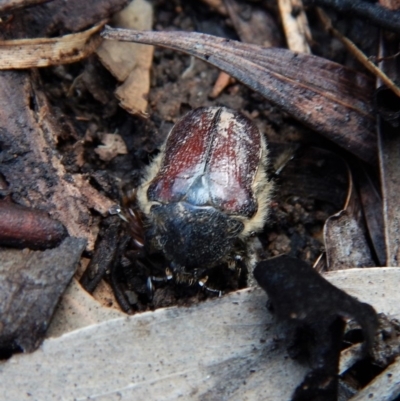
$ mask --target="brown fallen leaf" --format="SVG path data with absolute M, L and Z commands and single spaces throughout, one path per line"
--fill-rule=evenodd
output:
M 85 246 L 86 240 L 74 238 L 66 238 L 59 247 L 41 252 L 37 251 L 6 249 L 0 249 L 0 348 L 15 347 L 20 347 L 23 351 L 30 352 L 37 348 L 45 335 L 49 322 L 60 297 L 73 275 Z
M 0 61 L 0 70 L 9 69 L 22 69 L 71 63 L 79 61 L 87 57 L 95 51 L 101 41 L 100 37 L 96 35 L 106 22 L 102 22 L 84 32 L 62 36 L 57 38 L 43 38 L 27 39 L 5 40 L 0 40 L 0 50 L 1 54 Z
M 364 75 L 333 62 L 311 55 L 295 53 L 284 49 L 266 48 L 193 32 L 155 32 L 133 31 L 106 27 L 101 36 L 107 39 L 145 43 L 174 49 L 202 59 L 226 72 L 262 95 L 305 124 L 369 163 L 376 163 L 376 135 L 374 131 L 374 120 L 372 112 L 371 97 L 372 81 Z
M 97 53 L 104 66 L 123 84 L 117 88 L 115 94 L 120 102 L 120 105 L 130 113 L 145 116 L 148 103 L 147 98 L 150 87 L 150 68 L 152 64 L 153 52 L 153 47 L 138 44 L 128 43 L 116 43 L 104 41 L 97 50 Z M 111 24 L 116 27 L 145 30 L 151 29 L 153 22 L 153 9 L 151 4 L 145 0 L 133 0 L 128 6 L 114 16 Z

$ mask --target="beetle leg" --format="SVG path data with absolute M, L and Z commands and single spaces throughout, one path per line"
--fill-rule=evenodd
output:
M 147 279 L 147 286 L 146 284 L 149 299 L 152 299 L 154 294 L 154 287 L 153 283 L 160 282 L 167 282 L 173 279 L 173 274 L 170 268 L 167 267 L 165 270 L 165 276 L 161 277 L 153 276 L 149 276 Z
M 213 294 L 218 294 L 218 297 L 220 297 L 224 294 L 223 293 L 221 290 L 217 290 L 206 286 L 206 282 L 208 281 L 208 276 L 206 276 L 199 280 L 198 281 L 198 285 L 205 290 Z

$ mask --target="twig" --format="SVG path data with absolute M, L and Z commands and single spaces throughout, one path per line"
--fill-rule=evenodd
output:
M 311 34 L 309 28 L 307 18 L 304 11 L 302 1 L 300 0 L 278 0 L 279 9 L 289 49 L 296 52 L 311 54 L 311 51 L 309 46 L 309 42 L 311 38 Z
M 332 26 L 332 23 L 328 16 L 318 7 L 317 11 L 327 31 L 338 39 L 357 60 L 363 64 L 365 68 L 366 68 L 377 77 L 390 89 L 398 96 L 400 97 L 400 88 L 379 68 L 351 41 Z
M 353 15 L 359 17 L 366 18 L 373 24 L 395 32 L 400 33 L 400 12 L 390 10 L 378 4 L 360 0 L 302 0 L 308 5 L 314 5 L 332 8 L 339 12 L 344 13 L 347 15 Z

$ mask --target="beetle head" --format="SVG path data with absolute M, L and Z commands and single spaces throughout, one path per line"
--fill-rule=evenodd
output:
M 153 205 L 150 213 L 151 227 L 148 233 L 148 238 L 152 238 L 156 248 L 162 251 L 168 260 L 189 270 L 201 266 L 211 267 L 219 262 L 230 252 L 236 239 L 244 227 L 243 223 L 228 216 L 212 207 L 198 207 L 185 202 Z

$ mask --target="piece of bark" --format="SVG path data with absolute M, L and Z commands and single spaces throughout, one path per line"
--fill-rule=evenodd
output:
M 277 105 L 297 119 L 369 163 L 376 163 L 376 135 L 373 131 L 374 125 L 371 104 L 371 81 L 364 75 L 327 60 L 311 55 L 294 53 L 284 49 L 270 49 L 203 34 L 183 32 L 153 32 L 133 31 L 106 27 L 101 35 L 107 39 L 130 41 L 160 46 L 177 50 L 202 59 L 228 73 Z
M 0 35 L 4 39 L 11 39 L 34 38 L 60 36 L 84 30 L 98 23 L 103 20 L 110 18 L 113 14 L 121 10 L 128 2 L 128 0 L 88 0 L 84 1 L 78 0 L 54 0 L 48 3 L 35 6 L 26 10 L 22 9 L 14 13 L 13 18 L 7 25 Z
M 147 99 L 150 86 L 150 69 L 152 64 L 153 54 L 153 47 L 139 44 L 127 43 L 116 43 L 104 41 L 98 49 L 97 53 L 100 59 L 107 69 L 123 84 L 117 88 L 115 94 L 120 102 L 120 105 L 130 113 L 145 116 L 148 103 Z M 134 0 L 125 8 L 114 16 L 111 25 L 117 27 L 144 30 L 151 30 L 153 23 L 153 9 L 151 4 L 144 0 Z
M 383 372 L 364 388 L 356 395 L 348 401 L 367 401 L 371 400 L 378 401 L 393 401 L 398 400 L 400 393 L 400 358 L 399 358 Z
M 93 249 L 98 230 L 98 221 L 89 210 L 94 209 L 105 216 L 114 203 L 92 187 L 85 178 L 78 174 L 74 175 L 67 174 L 56 149 L 57 135 L 63 130 L 55 118 L 49 105 L 43 93 L 34 86 L 27 72 L 3 71 L 0 74 L 0 139 L 3 151 L 0 156 L 0 172 L 9 184 L 8 190 L 12 198 L 16 203 L 28 207 L 41 209 L 66 227 L 70 235 L 79 238 L 86 238 L 88 242 L 87 246 L 89 250 Z
M 119 239 L 120 224 L 122 220 L 117 216 L 109 216 L 104 222 L 107 228 L 105 230 L 102 237 L 96 245 L 96 248 L 92 258 L 87 268 L 81 277 L 80 282 L 87 292 L 92 293 L 105 275 L 107 271 L 111 270 L 117 250 Z
M 378 326 L 378 321 L 375 310 L 368 304 L 360 302 L 332 284 L 305 262 L 301 260 L 283 255 L 258 263 L 254 271 L 254 275 L 258 283 L 267 293 L 274 311 L 278 318 L 295 328 L 308 328 L 312 331 L 318 332 L 318 326 L 323 331 L 322 325 L 330 326 L 338 317 L 355 319 L 360 325 L 363 332 L 366 352 L 372 350 L 373 342 Z M 313 368 L 322 368 L 321 363 L 323 356 L 313 354 L 313 351 L 309 351 L 312 357 L 311 362 Z M 319 347 L 317 343 L 310 343 L 309 348 Z
M 290 399 L 292 392 L 306 374 L 307 369 L 288 357 L 281 333 L 265 306 L 267 297 L 262 290 L 253 288 L 244 290 L 188 308 L 179 307 L 169 308 L 108 321 L 76 330 L 60 337 L 46 340 L 37 352 L 27 355 L 16 355 L 10 360 L 0 365 L 0 391 L 5 399 L 51 401 L 62 395 L 66 399 L 95 397 L 108 400 L 151 399 L 175 400 L 179 397 L 196 401 L 212 400 L 225 401 L 241 401 L 245 399 L 272 401 Z M 390 314 L 395 318 L 400 318 L 398 283 L 400 279 L 400 268 L 370 268 L 332 272 L 325 275 L 332 283 L 356 297 L 373 305 L 377 311 Z
M 66 237 L 67 232 L 64 226 L 60 223 L 52 219 L 43 211 L 26 208 L 4 200 L 0 200 L 0 246 L 10 246 L 19 248 L 42 249 L 51 248 L 56 246 Z
M 19 8 L 23 8 L 40 4 L 48 2 L 54 0 L 2 0 L 0 4 L 0 13 L 8 13 L 14 10 Z
M 102 40 L 97 33 L 104 26 L 105 22 L 103 22 L 83 32 L 67 35 L 61 37 L 55 38 L 18 39 L 14 40 L 0 40 L 0 47 L 1 56 L 0 61 L 0 70 L 7 69 L 22 69 L 72 63 L 79 61 L 87 57 L 94 52 Z
M 11 345 L 20 347 L 24 352 L 30 352 L 36 349 L 40 344 L 45 335 L 51 316 L 60 297 L 73 275 L 85 246 L 86 240 L 73 238 L 66 238 L 60 246 L 51 250 L 41 251 L 14 250 L 1 248 L 0 250 L 0 348 L 6 348 Z
M 324 234 L 325 248 L 327 259 L 327 266 L 329 271 L 342 269 L 349 266 L 354 267 L 370 267 L 375 265 L 371 253 L 367 240 L 364 229 L 359 222 L 357 218 L 348 210 L 343 210 L 338 213 L 328 218 L 324 227 Z

